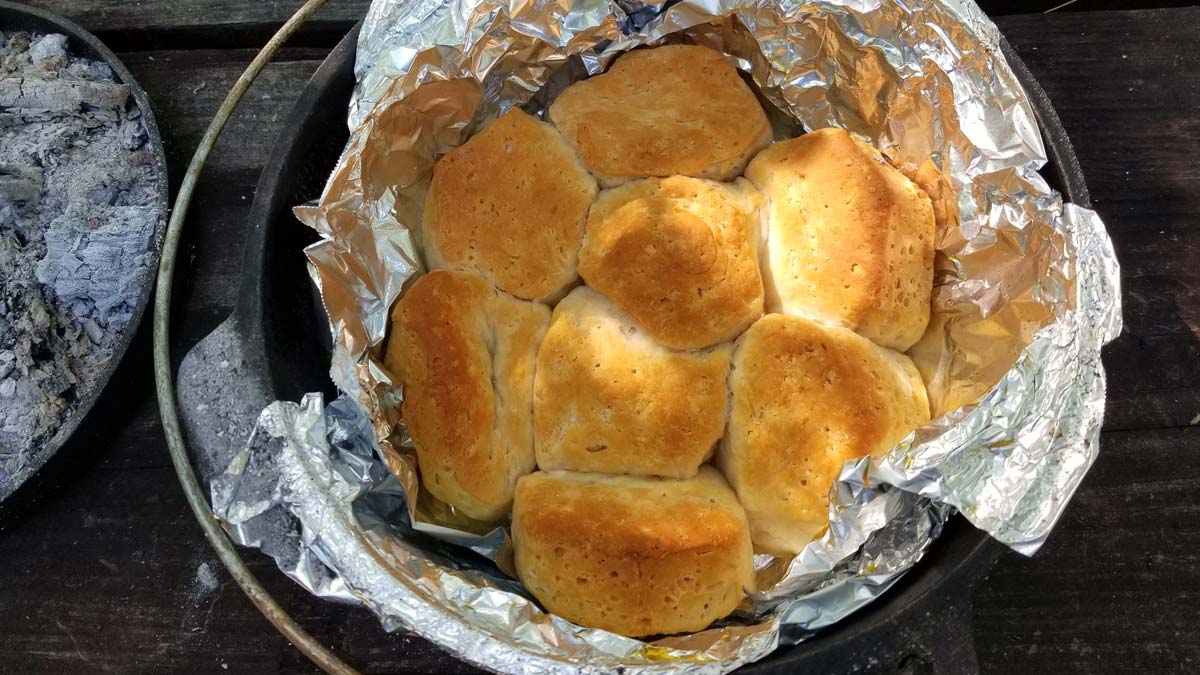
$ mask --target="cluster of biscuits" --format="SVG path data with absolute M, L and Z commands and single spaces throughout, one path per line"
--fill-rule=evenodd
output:
M 605 73 L 573 84 L 550 106 L 550 125 L 516 110 L 496 120 L 436 164 L 426 203 L 421 237 L 430 272 L 414 282 L 394 307 L 385 363 L 405 389 L 402 413 L 414 443 L 423 485 L 431 494 L 472 518 L 496 522 L 511 514 L 516 568 L 525 587 L 550 611 L 578 623 L 636 636 L 699 630 L 734 610 L 754 585 L 752 551 L 795 554 L 827 525 L 828 490 L 846 459 L 884 451 L 930 418 L 924 383 L 904 351 L 920 338 L 929 319 L 935 217 L 928 197 L 870 146 L 842 131 L 829 129 L 772 144 L 770 124 L 753 92 L 720 52 L 680 44 L 630 52 Z

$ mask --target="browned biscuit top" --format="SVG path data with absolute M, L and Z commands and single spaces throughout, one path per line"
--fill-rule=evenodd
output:
M 827 524 L 828 493 L 845 460 L 886 451 L 907 434 L 930 419 L 925 387 L 912 362 L 903 355 L 876 345 L 849 330 L 793 316 L 770 314 L 757 321 L 736 343 L 730 380 L 732 402 L 728 430 L 717 454 L 718 463 L 746 508 L 756 545 L 771 552 L 796 553 Z
M 763 313 L 763 289 L 757 257 L 759 195 L 750 183 L 740 179 L 732 185 L 678 176 L 662 179 L 644 179 L 602 192 L 589 214 L 587 230 L 580 254 L 579 272 L 586 282 L 638 319 L 661 344 L 678 349 L 694 349 L 733 339 Z
M 502 290 L 524 299 L 551 300 L 559 298 L 576 279 L 577 258 L 587 211 L 597 193 L 597 185 L 556 130 L 519 110 L 514 110 L 496 120 L 436 163 L 425 207 L 423 230 L 426 258 L 431 268 L 451 268 L 477 271 Z
M 519 481 L 513 516 L 513 536 L 518 577 L 548 610 L 573 622 L 634 636 L 699 630 L 735 609 L 747 591 L 753 590 L 752 551 L 744 512 L 718 471 L 705 466 L 696 477 L 686 480 L 654 479 L 559 471 L 535 473 Z
M 632 51 L 619 58 L 608 72 L 578 82 L 565 90 L 550 108 L 550 119 L 578 151 L 582 161 L 608 187 L 632 178 L 679 175 L 727 180 L 739 175 L 752 155 L 771 141 L 771 128 L 762 107 L 734 68 L 718 51 L 691 45 L 671 45 Z
M 934 212 L 930 201 L 923 191 L 885 161 L 875 149 L 840 129 L 824 129 L 770 146 L 752 160 L 745 174 L 762 192 L 767 204 L 765 211 L 766 237 L 762 259 L 767 310 L 810 317 L 849 328 L 884 346 L 905 351 L 921 337 L 928 323 L 931 309 L 934 245 Z
M 439 269 L 418 279 L 394 307 L 385 363 L 405 387 L 401 412 L 416 448 L 423 484 L 433 495 L 477 520 L 493 520 L 503 515 L 510 505 L 517 477 L 533 470 L 532 395 L 535 355 L 550 318 L 546 306 L 520 300 L 498 291 L 477 274 Z

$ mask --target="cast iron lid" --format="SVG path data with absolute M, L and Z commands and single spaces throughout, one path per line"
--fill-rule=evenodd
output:
M 32 33 L 61 33 L 69 38 L 68 51 L 74 55 L 105 63 L 112 69 L 114 82 L 128 85 L 142 119 L 147 136 L 146 146 L 152 154 L 155 170 L 159 174 L 157 203 L 162 214 L 156 227 L 153 239 L 146 252 L 148 269 L 156 269 L 161 252 L 169 205 L 169 187 L 165 152 L 149 99 L 120 60 L 96 37 L 73 22 L 48 11 L 0 0 L 0 32 L 24 31 Z M 77 399 L 70 414 L 64 418 L 58 430 L 42 447 L 13 483 L 0 485 L 0 502 L 17 493 L 66 443 L 85 421 L 123 359 L 133 340 L 154 287 L 154 273 L 146 273 L 129 321 L 113 346 L 113 356 L 85 395 Z

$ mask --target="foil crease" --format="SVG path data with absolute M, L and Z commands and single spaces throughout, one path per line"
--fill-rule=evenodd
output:
M 276 402 L 263 412 L 253 438 L 212 486 L 214 510 L 238 542 L 265 549 L 286 573 L 318 596 L 367 605 L 389 629 L 411 629 L 477 665 L 503 672 L 723 673 L 806 637 L 870 603 L 917 563 L 955 511 L 1015 550 L 1031 555 L 1042 544 L 1095 457 L 1105 401 L 1100 349 L 1121 330 L 1119 274 L 1110 241 L 1096 213 L 1064 201 L 1037 173 L 1047 159 L 1030 103 L 999 49 L 997 29 L 967 0 L 685 0 L 656 3 L 639 0 L 374 0 L 360 32 L 356 69 L 358 82 L 348 114 L 351 137 L 319 200 L 294 210 L 323 239 L 306 250 L 335 338 L 330 376 L 345 395 L 327 405 L 315 394 L 298 403 Z M 540 115 L 565 85 L 603 70 L 620 54 L 637 46 L 689 41 L 721 50 L 759 86 L 781 139 L 826 126 L 842 127 L 870 140 L 933 197 L 938 225 L 933 319 L 926 334 L 910 352 L 927 382 L 935 418 L 882 458 L 848 461 L 831 491 L 830 527 L 791 560 L 757 556 L 759 591 L 732 616 L 699 633 L 641 641 L 575 625 L 543 612 L 508 573 L 505 532 L 461 517 L 420 490 L 412 449 L 397 408 L 403 395 L 377 355 L 386 335 L 389 307 L 421 269 L 418 232 L 421 207 L 432 163 L 498 115 L 515 106 Z

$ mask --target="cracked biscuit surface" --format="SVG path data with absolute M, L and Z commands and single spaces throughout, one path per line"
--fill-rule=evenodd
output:
M 550 310 L 541 304 L 519 300 L 494 288 L 474 273 L 440 270 L 421 276 L 393 307 L 391 329 L 384 365 L 397 376 L 405 391 L 401 411 L 416 450 L 423 485 L 436 497 L 476 520 L 493 521 L 502 517 L 510 507 L 517 478 L 534 470 L 532 415 L 533 371 L 536 353 L 549 321 Z
M 751 161 L 745 175 L 762 191 L 765 201 L 765 235 L 762 264 L 767 310 L 809 317 L 850 328 L 881 345 L 903 351 L 915 344 L 925 331 L 931 311 L 934 247 L 934 211 L 929 198 L 922 190 L 884 160 L 877 150 L 840 129 L 824 129 L 772 145 Z

